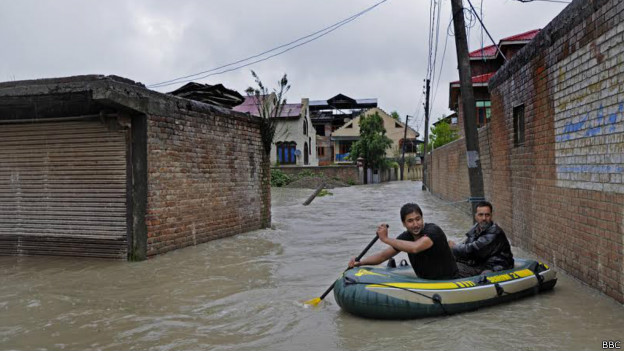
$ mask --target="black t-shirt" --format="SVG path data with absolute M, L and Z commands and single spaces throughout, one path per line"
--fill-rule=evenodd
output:
M 445 234 L 440 227 L 432 223 L 426 223 L 421 234 L 430 238 L 433 242 L 433 246 L 426 250 L 415 254 L 408 253 L 409 260 L 414 270 L 418 277 L 425 279 L 441 280 L 446 279 L 453 279 L 458 277 L 458 269 L 450 248 Z M 415 237 L 407 231 L 405 231 L 397 237 L 398 240 L 415 241 Z

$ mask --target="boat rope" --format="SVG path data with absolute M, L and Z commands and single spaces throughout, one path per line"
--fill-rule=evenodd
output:
M 415 291 L 406 288 L 395 286 L 388 284 L 381 283 L 363 282 L 357 281 L 349 277 L 344 277 L 345 282 L 348 286 L 349 284 L 372 285 L 378 285 L 392 288 L 407 291 L 415 294 L 429 299 L 433 301 L 434 303 L 439 305 L 443 311 L 445 315 L 451 315 L 447 311 L 442 302 L 442 298 L 439 294 L 435 294 L 431 296 Z
M 538 283 L 538 287 L 541 288 L 543 284 L 544 280 L 544 277 L 541 275 L 540 274 L 536 268 L 533 272 L 535 276 L 537 279 Z

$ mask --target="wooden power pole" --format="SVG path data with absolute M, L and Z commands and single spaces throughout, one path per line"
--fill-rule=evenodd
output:
M 470 187 L 470 199 L 473 217 L 476 212 L 476 204 L 480 201 L 484 201 L 484 187 L 479 152 L 478 134 L 476 123 L 476 107 L 473 90 L 468 47 L 465 28 L 464 11 L 462 0 L 451 0 L 458 65 L 460 77 L 460 90 L 462 103 L 460 107 L 463 111 L 467 163 L 468 167 Z
M 406 138 L 408 125 L 409 115 L 406 115 L 405 125 L 404 132 L 404 136 L 402 146 L 401 169 L 400 167 L 400 180 L 403 181 L 404 179 L 404 174 L 405 154 L 406 142 L 407 142 Z
M 426 78 L 426 86 L 425 109 L 425 123 L 423 153 L 424 155 L 422 164 L 423 172 L 423 177 L 422 190 L 426 190 L 429 184 L 427 182 L 428 180 L 426 176 L 427 170 L 427 161 L 426 163 L 428 141 L 429 129 L 429 108 L 430 86 L 430 80 Z

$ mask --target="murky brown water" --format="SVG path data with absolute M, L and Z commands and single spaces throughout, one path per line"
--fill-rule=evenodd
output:
M 424 350 L 447 349 L 601 350 L 603 340 L 623 340 L 624 307 L 561 273 L 555 291 L 502 305 L 449 317 L 404 321 L 377 321 L 361 319 L 342 312 L 330 294 L 318 308 L 304 308 L 301 302 L 319 296 L 343 270 L 350 256 L 357 255 L 373 237 L 375 226 L 381 221 L 389 221 L 393 235 L 402 229 L 397 211 L 404 202 L 415 201 L 422 205 L 426 221 L 438 223 L 450 237 L 460 238 L 472 222 L 468 217 L 421 190 L 418 182 L 395 182 L 380 185 L 360 186 L 331 190 L 334 195 L 315 199 L 309 207 L 300 205 L 313 190 L 273 189 L 273 217 L 275 229 L 257 231 L 180 250 L 140 263 L 41 257 L 0 257 L 0 350 Z M 528 256 L 515 248 L 516 256 Z M 384 246 L 378 242 L 371 252 Z

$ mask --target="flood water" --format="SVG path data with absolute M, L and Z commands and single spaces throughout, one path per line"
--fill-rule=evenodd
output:
M 333 195 L 316 198 L 309 207 L 301 205 L 313 189 L 273 189 L 273 229 L 260 230 L 179 250 L 139 263 L 100 260 L 41 257 L 0 257 L 0 350 L 450 350 L 599 350 L 604 340 L 623 340 L 624 306 L 560 272 L 554 291 L 477 311 L 446 317 L 401 321 L 376 321 L 355 317 L 341 311 L 331 293 L 317 308 L 306 308 L 301 302 L 321 295 L 346 266 L 349 258 L 358 254 L 374 236 L 376 224 L 387 220 L 393 236 L 402 231 L 398 208 L 405 202 L 418 202 L 423 208 L 425 221 L 439 224 L 450 238 L 460 239 L 472 223 L 468 216 L 421 190 L 421 183 L 410 181 L 332 189 Z M 514 247 L 515 256 L 531 257 Z M 370 252 L 383 248 L 384 244 L 378 242 Z

